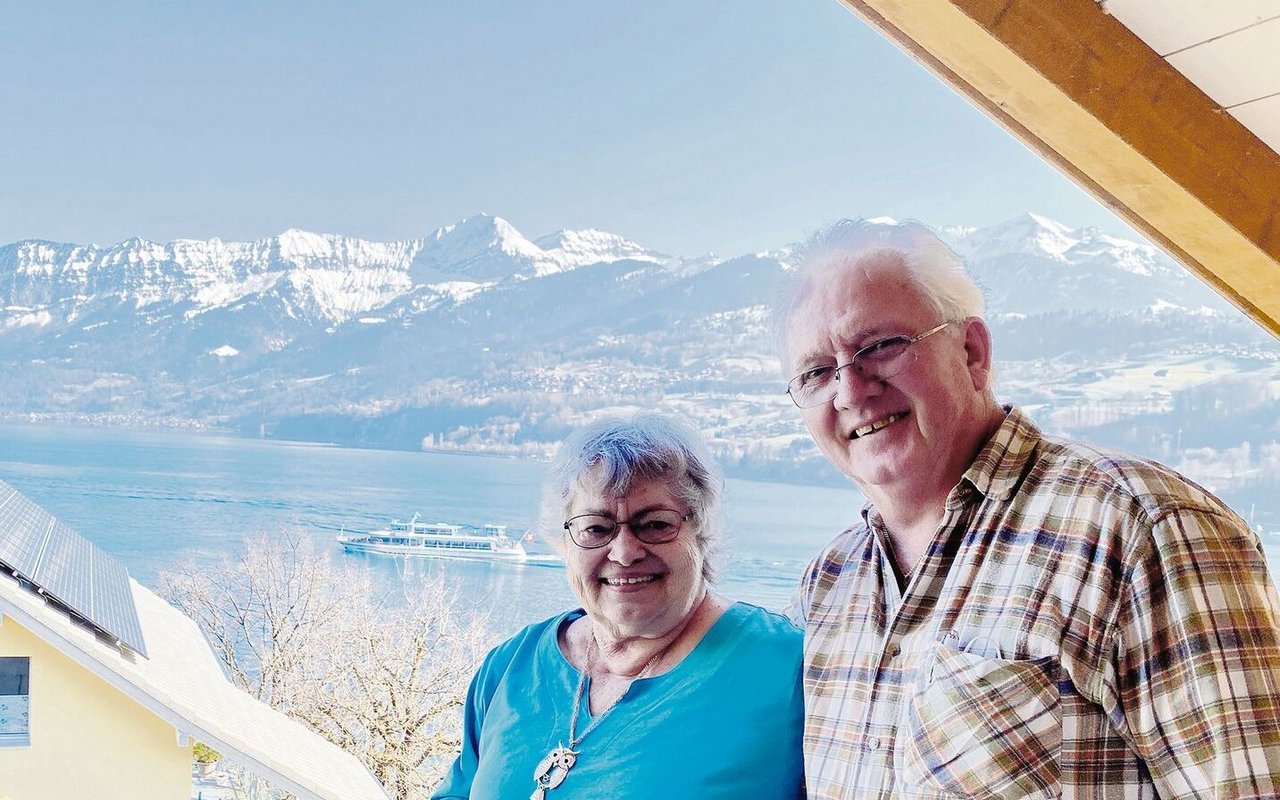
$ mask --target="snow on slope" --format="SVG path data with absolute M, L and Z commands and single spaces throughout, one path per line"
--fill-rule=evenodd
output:
M 544 267 L 540 274 L 548 274 L 552 271 L 564 271 L 599 263 L 609 263 L 626 259 L 659 263 L 668 263 L 675 260 L 655 253 L 634 242 L 617 235 L 594 229 L 577 231 L 563 230 L 536 240 L 536 244 L 556 265 L 557 269 L 549 270 Z
M 257 242 L 179 240 L 164 245 L 136 238 L 105 248 L 31 240 L 0 247 L 0 330 L 56 328 L 79 321 L 82 327 L 137 316 L 149 325 L 172 316 L 192 324 L 214 312 L 233 314 L 240 325 L 252 314 L 263 331 L 282 320 L 328 328 L 368 315 L 395 317 L 395 305 L 413 313 L 442 304 L 458 305 L 494 289 L 624 260 L 662 266 L 650 277 L 644 270 L 626 273 L 634 280 L 680 280 L 707 273 L 706 281 L 724 286 L 699 286 L 699 291 L 737 296 L 744 285 L 733 270 L 717 270 L 725 261 L 711 257 L 677 260 L 617 235 L 599 230 L 563 230 L 531 241 L 504 219 L 481 213 L 439 229 L 424 239 L 386 243 L 292 229 Z M 995 313 L 1037 313 L 1060 310 L 1124 311 L 1139 295 L 1149 298 L 1133 309 L 1156 306 L 1196 309 L 1221 307 L 1212 294 L 1150 244 L 1127 241 L 1090 229 L 1077 230 L 1030 212 L 1003 224 L 982 228 L 946 228 L 942 233 L 991 289 Z M 786 249 L 761 258 L 787 262 Z

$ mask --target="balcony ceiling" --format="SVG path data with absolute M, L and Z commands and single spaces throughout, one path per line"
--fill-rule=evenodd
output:
M 1270 331 L 1280 335 L 1280 0 L 842 0 L 845 4 L 974 103 Z

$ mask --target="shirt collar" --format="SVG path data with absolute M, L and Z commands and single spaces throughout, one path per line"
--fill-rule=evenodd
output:
M 967 482 L 983 495 L 1005 501 L 1009 500 L 1016 491 L 1042 437 L 1042 433 L 1026 414 L 1015 406 L 1005 406 L 1006 415 L 1004 421 L 983 447 L 962 478 L 962 482 Z

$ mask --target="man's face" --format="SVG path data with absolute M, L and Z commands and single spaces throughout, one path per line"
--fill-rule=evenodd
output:
M 911 346 L 901 371 L 883 380 L 861 376 L 852 369 L 841 370 L 834 399 L 801 411 L 808 430 L 824 455 L 867 493 L 889 492 L 902 499 L 944 496 L 957 482 L 988 435 L 991 404 L 984 393 L 989 373 L 989 341 L 984 323 L 974 318 L 951 325 Z M 785 336 L 791 375 L 821 365 L 846 365 L 860 348 L 883 338 L 898 335 L 916 336 L 944 322 L 907 278 L 897 258 L 871 262 L 871 270 L 858 267 L 818 276 L 803 290 Z

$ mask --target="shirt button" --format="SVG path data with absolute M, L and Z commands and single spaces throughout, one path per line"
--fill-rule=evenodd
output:
M 880 751 L 884 746 L 883 740 L 877 737 L 870 739 L 867 743 L 867 748 L 872 751 Z
M 890 660 L 895 659 L 901 654 L 901 648 L 898 644 L 894 644 L 888 648 L 887 655 Z

